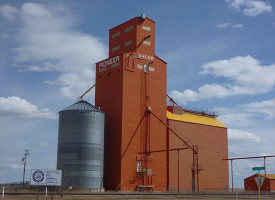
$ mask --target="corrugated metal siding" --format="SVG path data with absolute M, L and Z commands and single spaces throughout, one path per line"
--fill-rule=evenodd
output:
M 102 187 L 103 183 L 104 143 L 104 125 L 105 115 L 102 111 L 98 112 L 93 110 L 95 107 L 87 102 L 81 102 L 70 106 L 68 110 L 64 110 L 59 113 L 58 149 L 57 162 L 57 169 L 61 169 L 62 171 L 63 186 L 73 186 L 73 188 L 98 188 Z
M 173 120 L 186 122 L 198 124 L 213 126 L 218 127 L 227 128 L 227 127 L 216 119 L 214 118 L 202 116 L 190 114 L 188 113 L 183 113 L 182 115 L 174 114 L 168 111 L 167 112 L 167 117 L 169 120 Z

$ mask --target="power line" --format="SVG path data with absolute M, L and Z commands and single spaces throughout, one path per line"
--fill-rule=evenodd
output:
M 23 177 L 23 188 L 24 190 L 25 176 L 25 170 L 26 166 L 27 156 L 30 155 L 30 150 L 24 150 L 25 152 L 24 157 L 22 159 L 23 165 L 24 163 Z

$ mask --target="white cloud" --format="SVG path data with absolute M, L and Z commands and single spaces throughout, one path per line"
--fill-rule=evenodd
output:
M 49 80 L 45 82 L 47 83 L 57 84 L 61 86 L 59 96 L 74 99 L 87 89 L 93 82 L 94 75 L 93 64 L 101 60 L 107 56 L 107 47 L 101 43 L 100 38 L 77 31 L 74 29 L 77 19 L 69 9 L 60 3 L 54 7 L 53 6 L 36 3 L 25 3 L 18 10 L 18 19 L 21 25 L 18 30 L 17 40 L 18 46 L 13 49 L 15 53 L 14 64 L 21 72 L 30 71 L 39 72 L 50 71 L 61 74 L 56 80 Z M 66 79 L 63 77 L 74 77 L 72 81 Z
M 48 144 L 44 142 L 41 142 L 38 144 L 42 147 L 50 147 L 50 144 Z
M 209 99 L 214 97 L 223 98 L 229 96 L 231 92 L 230 93 L 230 89 L 226 88 L 223 86 L 216 84 L 204 84 L 206 85 L 202 86 L 198 89 L 198 92 L 187 89 L 182 93 L 183 92 L 175 91 L 175 90 L 170 93 L 171 96 L 177 101 L 183 104 L 185 104 L 189 101 L 195 102 L 203 99 Z
M 271 100 L 268 100 L 259 102 L 255 102 L 247 104 L 242 105 L 247 111 L 256 113 L 260 113 L 264 114 L 268 116 L 268 119 L 272 119 L 275 118 L 275 98 Z
M 258 15 L 260 14 L 271 13 L 272 11 L 272 7 L 268 2 L 256 1 L 250 1 L 249 0 L 248 5 L 243 11 L 244 15 L 253 17 Z
M 9 5 L 5 5 L 0 7 L 0 12 L 5 18 L 9 20 L 13 20 L 14 19 L 17 12 L 17 9 L 16 8 Z
M 253 119 L 253 115 L 252 115 L 249 113 L 232 113 L 228 114 L 223 114 L 218 117 L 218 120 L 225 124 L 227 125 L 225 126 L 236 126 L 238 127 L 243 126 L 241 127 L 252 125 L 254 124 L 256 120 Z
M 232 28 L 243 28 L 243 25 L 241 24 L 236 24 L 232 26 L 234 27 Z
M 271 100 L 262 101 L 239 105 L 238 106 L 234 108 L 218 107 L 213 108 L 214 111 L 220 113 L 218 119 L 229 127 L 241 127 L 254 126 L 258 126 L 264 122 L 262 121 L 271 120 L 275 118 L 275 99 L 271 99 Z M 266 116 L 266 119 L 264 119 L 264 116 Z
M 218 120 L 225 124 L 228 127 L 232 127 L 236 128 L 242 127 L 242 128 L 258 124 L 259 122 L 260 121 L 256 119 L 256 115 L 253 113 L 248 112 L 241 108 L 243 107 L 240 106 L 232 108 L 228 107 L 216 107 L 212 109 L 219 114 Z
M 232 8 L 238 11 L 240 11 L 240 9 L 241 5 L 245 4 L 246 0 L 226 0 L 227 4 Z
M 22 168 L 22 166 L 17 164 L 15 164 L 7 163 L 7 161 L 5 162 L 3 159 L 2 164 L 0 164 L 0 168 L 6 168 L 16 170 Z
M 19 69 L 20 72 L 26 72 L 30 71 L 39 72 L 47 71 L 51 71 L 53 70 L 52 68 L 48 66 L 43 67 L 36 65 L 32 65 L 34 66 L 28 66 L 28 68 L 23 69 Z
M 258 0 L 226 0 L 226 1 L 229 6 L 230 7 L 239 12 L 241 12 L 245 15 L 250 17 L 254 17 L 260 14 L 264 14 L 271 13 L 272 11 L 272 7 L 269 2 L 266 2 Z
M 234 83 L 215 84 L 217 83 L 210 84 L 206 84 L 198 88 L 198 91 L 193 91 L 188 89 L 183 92 L 176 91 L 172 91 L 170 94 L 175 100 L 185 105 L 189 101 L 198 101 L 204 99 L 209 99 L 215 97 L 219 98 L 223 98 L 236 95 L 252 95 L 257 94 L 266 93 L 271 91 L 275 85 L 275 64 L 270 65 L 266 66 L 262 66 L 258 60 L 248 55 L 244 57 L 240 56 L 226 60 L 222 60 L 210 62 L 203 65 L 203 71 L 200 72 L 201 75 L 210 74 L 216 77 L 222 77 L 226 80 Z M 256 80 L 262 80 L 260 81 L 254 81 Z
M 227 23 L 219 24 L 217 24 L 217 28 L 226 28 L 231 27 L 232 24 L 228 22 Z
M 228 22 L 227 23 L 219 24 L 217 24 L 217 28 L 220 29 L 222 29 L 231 28 L 231 27 L 235 29 L 238 28 L 243 28 L 243 25 L 241 24 L 234 24 L 234 25 Z
M 50 110 L 45 108 L 43 109 L 38 109 L 37 107 L 26 100 L 15 96 L 4 98 L 6 97 L 0 97 L 0 113 L 2 117 L 8 116 L 12 116 L 20 118 L 31 119 L 56 119 L 57 117 L 55 113 L 54 113 Z
M 62 94 L 69 98 L 74 99 L 77 97 L 78 97 L 83 93 L 92 85 L 92 81 L 91 81 L 94 77 L 94 73 L 90 70 L 91 71 L 86 70 L 88 71 L 81 70 L 83 71 L 78 71 L 78 73 L 73 73 L 67 72 L 69 73 L 63 72 L 57 80 L 51 81 L 49 81 L 45 82 L 48 84 L 52 84 L 63 85 L 63 87 L 61 89 Z M 81 78 L 81 79 L 79 78 L 80 76 Z
M 9 164 L 10 168 L 15 169 L 19 169 L 21 167 L 19 165 L 15 164 L 10 164 L 10 166 Z
M 261 138 L 260 137 L 256 135 L 242 130 L 234 129 L 228 129 L 228 138 L 229 142 L 239 141 L 240 142 L 252 142 L 259 143 L 261 142 Z

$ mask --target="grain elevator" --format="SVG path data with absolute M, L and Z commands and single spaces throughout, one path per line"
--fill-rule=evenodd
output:
M 155 54 L 155 22 L 144 15 L 140 15 L 109 30 L 109 58 L 96 63 L 95 108 L 99 108 L 105 117 L 105 122 L 99 122 L 104 133 L 100 132 L 101 138 L 104 134 L 104 144 L 99 146 L 104 148 L 104 154 L 99 150 L 99 157 L 104 155 L 104 167 L 103 185 L 106 190 L 136 191 L 188 191 L 193 192 L 219 190 L 217 191 L 228 190 L 228 163 L 221 160 L 228 157 L 227 127 L 216 119 L 217 115 L 200 111 L 187 110 L 179 106 L 172 98 L 167 95 L 167 63 Z M 79 169 L 88 170 L 82 174 L 96 174 L 96 168 L 79 166 Z M 96 156 L 96 152 L 92 150 L 86 154 L 92 159 Z M 167 99 L 171 102 L 172 106 L 167 106 Z M 62 153 L 58 150 L 59 160 Z M 97 124 L 90 125 L 100 128 Z M 60 148 L 67 152 L 65 147 Z M 92 178 L 88 184 L 93 183 Z M 73 175 L 77 172 L 69 172 Z M 72 162 L 68 160 L 63 162 Z

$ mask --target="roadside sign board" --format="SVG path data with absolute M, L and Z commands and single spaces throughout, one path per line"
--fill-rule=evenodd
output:
M 255 177 L 255 180 L 259 188 L 260 187 L 262 187 L 265 177 L 260 177 L 260 185 L 259 187 L 259 179 L 258 181 L 259 178 L 257 177 Z
M 61 186 L 62 172 L 62 170 L 55 170 L 37 169 L 31 169 L 31 179 L 30 183 L 31 185 L 42 186 Z
M 265 167 L 253 167 L 252 170 L 254 171 L 265 170 Z

